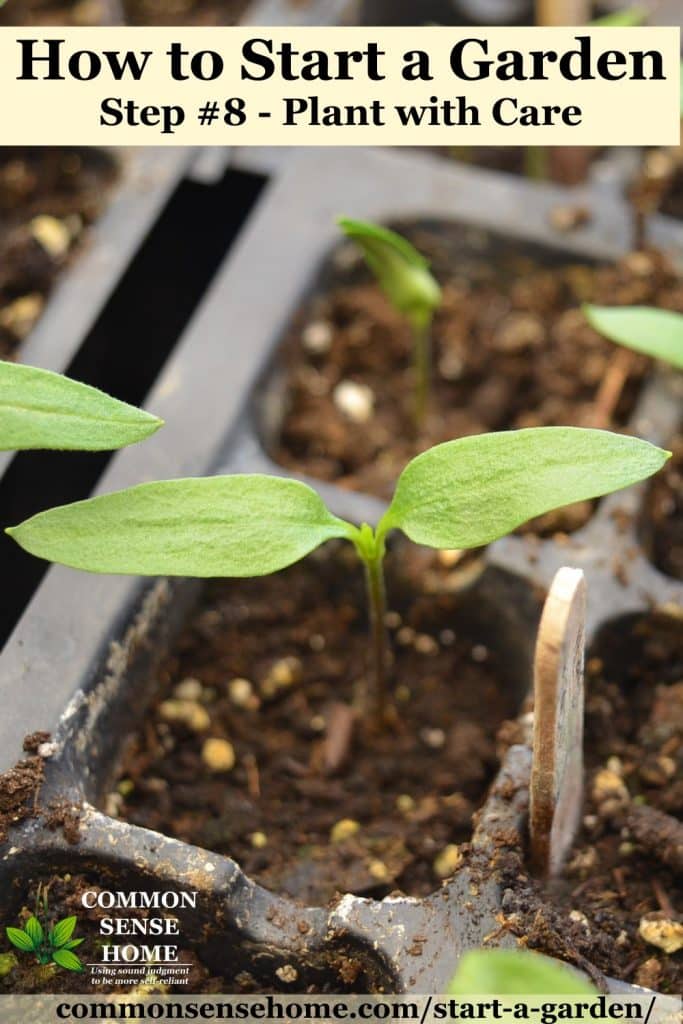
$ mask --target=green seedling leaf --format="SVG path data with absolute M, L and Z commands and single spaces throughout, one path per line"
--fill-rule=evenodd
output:
M 448 995 L 597 995 L 597 990 L 576 972 L 541 954 L 511 950 L 473 950 L 464 954 L 459 963 L 458 969 L 447 990 Z
M 603 16 L 593 20 L 589 23 L 589 27 L 633 27 L 642 25 L 646 23 L 648 18 L 648 11 L 643 7 L 637 6 L 633 6 Z
M 615 343 L 652 357 L 666 362 L 679 369 L 683 369 L 683 315 L 675 312 L 649 307 L 605 307 L 587 305 L 583 307 L 587 320 L 594 329 Z
M 140 441 L 157 431 L 163 422 L 158 418 L 111 397 L 94 388 L 50 371 L 23 365 L 0 361 L 0 450 L 54 449 L 96 451 L 117 449 Z
M 71 916 L 59 921 L 54 927 L 50 937 L 53 948 L 59 948 L 65 945 L 71 938 L 77 922 L 76 916 Z
M 150 483 L 43 512 L 7 532 L 26 550 L 41 557 L 90 572 L 143 575 L 172 575 L 196 577 L 249 577 L 270 574 L 298 561 L 329 538 L 352 537 L 356 529 L 331 514 L 315 491 L 297 480 L 258 475 L 233 475 Z
M 59 966 L 67 970 L 75 972 L 80 972 L 84 969 L 81 960 L 72 951 L 65 949 L 58 949 L 53 952 L 52 957 L 53 961 Z
M 6 927 L 6 933 L 9 940 L 17 949 L 26 952 L 32 952 L 34 949 L 34 944 L 32 938 L 26 932 L 21 929 L 10 927 Z
M 432 547 L 464 549 L 482 546 L 511 532 L 529 519 L 565 505 L 598 497 L 638 482 L 658 470 L 671 454 L 641 440 L 600 430 L 565 427 L 546 427 L 478 435 L 440 444 L 413 459 L 400 476 L 392 503 L 377 528 L 380 535 L 399 527 L 414 542 Z
M 427 260 L 404 238 L 396 232 L 370 223 L 342 217 L 338 219 L 338 224 L 347 236 L 359 245 L 370 268 L 376 276 L 381 287 L 397 310 L 411 319 L 414 324 L 424 325 L 429 322 L 434 311 L 441 303 L 441 289 L 430 272 Z
M 84 938 L 79 938 L 75 939 L 72 939 L 64 943 L 62 947 L 59 947 L 67 950 L 73 950 L 79 946 L 85 941 Z
M 44 935 L 43 929 L 40 923 L 36 917 L 34 916 L 28 919 L 24 927 L 24 930 L 32 940 L 34 949 L 37 949 L 43 941 Z

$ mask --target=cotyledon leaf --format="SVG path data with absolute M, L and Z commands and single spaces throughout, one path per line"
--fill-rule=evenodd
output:
M 399 311 L 409 316 L 418 316 L 425 322 L 441 302 L 441 289 L 430 272 L 428 262 L 410 242 L 399 234 L 384 227 L 367 222 L 342 217 L 338 219 L 339 228 L 360 247 L 369 266 L 392 303 Z
M 597 497 L 630 485 L 651 475 L 663 465 L 671 454 L 639 439 L 599 430 L 567 427 L 542 427 L 472 436 L 440 444 L 413 459 L 401 473 L 391 505 L 377 528 L 380 536 L 397 527 L 413 541 L 430 547 L 466 549 L 480 546 L 506 535 L 531 518 L 568 504 Z
M 327 540 L 337 537 L 352 539 L 358 530 L 332 515 L 314 490 L 299 481 L 271 476 L 237 475 L 163 481 L 145 484 L 39 513 L 8 532 L 27 552 L 72 567 L 98 573 L 203 577 L 249 577 L 269 574 L 293 564 Z
M 101 451 L 117 449 L 137 442 L 152 434 L 162 426 L 162 421 L 153 415 L 111 397 L 95 388 L 44 369 L 0 361 L 0 450 L 56 449 Z
M 607 307 L 584 305 L 584 314 L 593 328 L 613 342 L 657 359 L 662 360 L 679 369 L 683 369 L 683 314 L 667 310 L 642 306 L 628 307 Z

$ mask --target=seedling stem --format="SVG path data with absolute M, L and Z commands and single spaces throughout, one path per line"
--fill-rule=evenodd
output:
M 367 524 L 363 524 L 358 531 L 358 539 L 353 542 L 364 565 L 369 610 L 370 628 L 371 663 L 372 667 L 371 691 L 372 717 L 379 726 L 386 721 L 388 709 L 387 663 L 388 659 L 388 641 L 386 625 L 386 592 L 384 570 L 385 541 Z
M 414 314 L 411 319 L 414 342 L 415 396 L 415 422 L 418 429 L 422 426 L 430 402 L 431 380 L 431 332 L 432 316 L 428 313 L 419 312 Z

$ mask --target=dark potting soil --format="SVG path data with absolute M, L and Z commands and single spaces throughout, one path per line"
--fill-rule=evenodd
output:
M 570 265 L 551 253 L 528 250 L 482 232 L 453 227 L 405 229 L 417 247 L 430 258 L 443 287 L 444 301 L 434 323 L 434 379 L 432 408 L 423 429 L 416 433 L 412 421 L 411 339 L 408 329 L 358 263 L 355 248 L 344 245 L 337 252 L 327 286 L 301 312 L 286 341 L 282 427 L 270 446 L 273 456 L 285 467 L 388 498 L 400 472 L 409 459 L 432 444 L 478 432 L 544 425 L 593 425 L 622 428 L 631 414 L 649 361 L 635 356 L 613 409 L 608 402 L 597 414 L 596 401 L 604 377 L 618 374 L 614 346 L 589 328 L 579 307 L 582 301 L 610 304 L 650 304 L 683 311 L 683 284 L 661 256 L 652 252 L 634 254 L 615 266 Z M 531 528 L 541 533 L 572 530 L 588 521 L 592 507 L 587 502 L 542 518 Z
M 683 219 L 683 167 L 679 167 L 671 183 L 664 196 L 660 209 L 663 214 L 679 219 Z
M 653 480 L 649 490 L 644 528 L 646 542 L 650 548 L 653 561 L 662 571 L 678 579 L 683 579 L 683 436 L 678 435 L 671 443 L 672 457 L 663 469 Z
M 0 774 L 0 845 L 6 841 L 9 829 L 19 824 L 28 817 L 34 816 L 37 812 L 40 788 L 43 780 L 43 761 L 38 752 L 40 745 L 49 740 L 49 733 L 37 732 L 26 737 L 23 742 L 23 750 L 28 756 L 16 764 L 12 769 Z
M 328 546 L 302 563 L 269 578 L 211 585 L 199 609 L 159 673 L 159 695 L 125 757 L 117 788 L 105 801 L 105 808 L 132 822 L 233 857 L 251 878 L 307 904 L 321 904 L 346 891 L 378 897 L 399 889 L 415 896 L 432 892 L 452 872 L 471 833 L 471 821 L 497 768 L 496 731 L 517 710 L 515 688 L 482 636 L 497 633 L 485 614 L 470 627 L 467 598 L 447 590 L 451 573 L 417 550 L 390 557 L 389 619 L 394 655 L 392 696 L 397 712 L 390 728 L 378 734 L 359 718 L 358 708 L 367 680 L 366 614 L 361 571 L 353 550 Z
M 99 150 L 71 148 L 6 148 L 0 148 L 0 358 L 7 358 L 29 331 L 42 312 L 46 298 L 59 274 L 69 262 L 73 252 L 85 236 L 85 228 L 98 217 L 106 204 L 107 190 L 118 174 L 114 160 Z
M 515 877 L 520 865 L 510 864 L 510 887 L 504 901 L 506 925 L 529 945 L 579 963 L 584 957 L 607 975 L 665 992 L 683 992 L 683 844 L 681 840 L 683 799 L 683 621 L 679 618 L 652 617 L 624 620 L 604 632 L 587 664 L 586 733 L 586 793 L 582 828 L 567 862 L 564 877 L 551 884 L 545 894 L 540 886 L 521 893 Z
M 549 180 L 566 185 L 576 185 L 585 181 L 592 163 L 599 151 L 592 147 L 566 147 L 559 149 L 545 149 L 541 147 L 519 147 L 515 146 L 493 147 L 474 146 L 452 148 L 442 151 L 444 154 L 467 164 L 538 180 Z

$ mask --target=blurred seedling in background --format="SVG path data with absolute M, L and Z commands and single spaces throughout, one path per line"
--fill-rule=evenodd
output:
M 100 451 L 117 449 L 139 442 L 154 433 L 163 425 L 163 421 L 152 415 L 111 397 L 92 387 L 47 370 L 0 360 L 0 451 L 45 449 L 91 451 Z
M 389 718 L 389 653 L 387 640 L 384 565 L 387 535 L 400 529 L 412 542 L 436 549 L 468 549 L 482 546 L 511 532 L 527 520 L 567 504 L 600 496 L 647 478 L 664 464 L 670 454 L 642 440 L 605 432 L 579 428 L 544 427 L 466 437 L 435 446 L 412 460 L 399 477 L 392 501 L 376 527 L 349 523 L 332 514 L 312 487 L 292 479 L 260 475 L 238 475 L 153 482 L 46 511 L 7 531 L 22 547 L 36 556 L 89 572 L 148 576 L 255 577 L 277 572 L 298 561 L 328 540 L 339 538 L 352 543 L 365 569 L 370 625 L 369 658 L 371 668 L 366 707 L 367 722 L 379 729 Z
M 658 308 L 641 306 L 627 307 L 612 307 L 587 305 L 583 307 L 585 316 L 592 327 L 606 338 L 628 350 L 637 352 L 666 363 L 679 370 L 683 370 L 683 314 Z
M 662 361 L 683 371 L 683 315 L 672 311 L 649 307 L 608 307 L 585 304 L 583 310 L 587 321 L 596 331 L 621 347 L 608 368 L 595 401 L 594 426 L 601 427 L 609 422 L 634 363 L 634 352 Z
M 456 972 L 446 991 L 448 995 L 460 996 L 479 995 L 503 996 L 510 995 L 532 996 L 537 995 L 597 996 L 598 992 L 582 975 L 563 964 L 539 953 L 504 949 L 484 950 L 469 950 L 461 958 Z
M 394 231 L 366 222 L 339 217 L 338 223 L 343 232 L 359 246 L 369 267 L 394 308 L 408 320 L 412 334 L 415 384 L 414 403 L 414 416 L 417 429 L 422 427 L 429 403 L 431 388 L 431 331 L 434 314 L 441 303 L 441 289 L 430 271 L 428 262 L 408 240 Z

